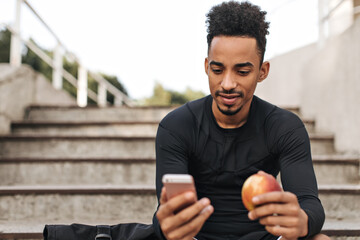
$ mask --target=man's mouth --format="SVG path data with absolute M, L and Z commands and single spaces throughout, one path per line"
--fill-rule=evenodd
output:
M 229 106 L 234 105 L 237 100 L 242 97 L 242 94 L 235 93 L 229 94 L 222 93 L 218 93 L 218 95 L 223 103 L 224 104 Z

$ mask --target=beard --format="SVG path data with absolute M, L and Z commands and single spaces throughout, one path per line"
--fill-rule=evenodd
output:
M 217 107 L 221 113 L 225 115 L 230 116 L 237 114 L 242 108 L 242 106 L 241 106 L 238 108 L 234 110 L 233 110 L 229 109 L 232 107 L 230 106 L 226 106 L 229 108 L 225 110 L 226 109 L 221 109 L 219 105 L 217 103 Z
M 237 114 L 242 108 L 242 106 L 239 106 L 237 109 L 231 110 L 232 105 L 225 105 L 227 109 L 223 109 L 220 107 L 218 103 L 217 102 L 217 107 L 220 112 L 225 115 L 230 116 Z M 215 97 L 216 97 L 220 96 L 221 92 L 223 94 L 237 94 L 239 98 L 244 98 L 244 93 L 241 91 L 230 90 L 230 91 L 223 90 L 221 91 L 219 90 L 215 92 Z

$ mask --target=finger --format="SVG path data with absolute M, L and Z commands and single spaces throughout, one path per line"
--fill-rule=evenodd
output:
M 262 194 L 255 196 L 252 200 L 255 205 L 260 205 L 272 202 L 284 203 L 293 202 L 297 202 L 297 198 L 296 195 L 290 192 L 274 191 L 272 192 L 270 192 Z
M 195 202 L 196 200 L 196 196 L 194 192 L 187 192 L 180 194 L 170 199 L 164 204 L 160 205 L 160 207 L 157 213 L 158 220 L 164 218 L 168 216 L 174 215 L 174 212 L 182 206 L 189 205 Z
M 190 236 L 192 237 L 196 235 L 198 233 L 205 222 L 213 212 L 214 210 L 213 206 L 209 205 L 207 207 L 203 208 L 203 210 L 195 217 L 190 221 L 168 234 L 169 239 L 186 239 Z
M 196 238 L 192 237 L 192 235 L 189 235 L 185 237 L 181 240 L 193 240 Z
M 202 212 L 206 207 L 210 205 L 210 200 L 207 198 L 202 198 L 202 199 L 196 202 L 196 203 L 181 211 L 177 214 L 175 216 L 176 221 L 180 223 L 184 223 L 189 221 Z M 178 224 L 181 225 L 183 224 Z
M 248 217 L 252 220 L 269 216 L 275 216 L 273 215 L 282 216 L 298 216 L 300 210 L 300 206 L 297 204 L 289 204 L 267 203 L 269 204 L 262 205 L 257 207 L 253 210 L 249 212 Z
M 194 240 L 195 238 L 194 239 L 193 235 L 189 235 L 184 237 L 180 240 Z
M 295 217 L 281 216 L 269 216 L 261 218 L 260 217 L 259 223 L 263 225 L 270 226 L 274 226 L 291 227 L 297 227 L 299 223 L 299 219 Z
M 163 229 L 167 232 L 171 232 L 172 230 L 177 228 L 187 223 L 202 212 L 209 204 L 210 206 L 210 200 L 207 198 L 203 198 L 192 205 L 184 209 L 172 216 L 165 219 L 163 225 Z
M 167 201 L 166 192 L 166 188 L 164 187 L 162 187 L 160 199 L 160 204 L 165 204 Z
M 277 236 L 281 236 L 285 239 L 290 239 L 288 240 L 294 239 L 298 239 L 298 236 L 299 234 L 296 228 L 288 228 L 280 226 L 266 226 L 265 229 L 270 233 L 273 235 Z

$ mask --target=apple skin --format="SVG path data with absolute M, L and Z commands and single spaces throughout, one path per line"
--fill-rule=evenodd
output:
M 253 197 L 262 194 L 274 191 L 282 191 L 282 188 L 273 176 L 262 171 L 257 172 L 259 173 L 254 174 L 247 178 L 243 185 L 241 194 L 242 196 L 242 200 L 244 205 L 249 211 L 254 210 L 255 206 L 252 201 Z

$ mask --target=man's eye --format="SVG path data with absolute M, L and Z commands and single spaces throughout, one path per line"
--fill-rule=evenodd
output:
M 249 71 L 238 71 L 238 72 L 240 75 L 245 76 L 249 74 L 251 72 Z
M 212 69 L 212 70 L 215 74 L 219 74 L 223 72 L 222 71 L 221 69 Z

